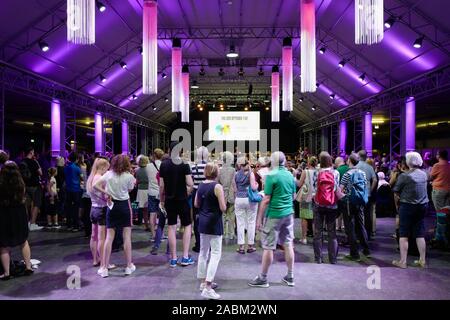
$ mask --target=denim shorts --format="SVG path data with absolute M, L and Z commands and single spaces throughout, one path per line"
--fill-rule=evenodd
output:
M 400 202 L 399 213 L 399 217 L 400 221 L 399 226 L 399 231 L 400 237 L 413 238 L 421 238 L 425 237 L 425 228 L 424 219 L 427 208 L 427 204 L 414 204 L 404 203 Z
M 160 200 L 158 199 L 154 196 L 149 195 L 148 198 L 148 209 L 149 213 L 157 213 L 159 210 L 159 206 Z

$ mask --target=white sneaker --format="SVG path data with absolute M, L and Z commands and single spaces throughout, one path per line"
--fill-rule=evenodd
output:
M 206 283 L 204 282 L 203 281 L 200 285 L 199 290 L 202 291 L 206 288 Z M 216 289 L 218 287 L 217 283 L 213 282 L 212 283 L 211 285 L 212 289 Z
M 307 243 L 307 239 L 303 239 L 302 241 L 301 239 L 301 243 L 304 245 L 308 244 Z
M 126 267 L 125 271 L 125 275 L 130 275 L 136 270 L 136 266 L 133 264 L 132 263 L 131 267 Z
M 105 269 L 99 269 L 98 274 L 103 278 L 105 278 L 109 276 L 109 274 L 108 269 L 104 268 Z
M 215 289 L 210 289 L 204 288 L 201 294 L 202 297 L 209 299 L 217 300 L 221 298 L 222 297 L 213 290 Z
M 41 227 L 36 224 L 30 224 L 29 229 L 31 231 L 35 231 L 43 229 L 43 227 Z
M 114 264 L 109 264 L 107 269 L 109 270 L 112 269 L 116 268 L 116 265 Z

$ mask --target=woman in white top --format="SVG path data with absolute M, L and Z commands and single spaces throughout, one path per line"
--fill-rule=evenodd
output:
M 103 158 L 97 158 L 94 163 L 90 174 L 86 184 L 86 188 L 92 202 L 90 217 L 92 225 L 92 231 L 90 241 L 90 246 L 93 259 L 93 266 L 100 266 L 99 273 L 106 267 L 100 263 L 103 261 L 104 244 L 106 235 L 106 227 L 105 229 L 106 221 L 107 196 L 93 187 L 93 186 L 106 172 L 109 168 L 109 161 Z M 106 183 L 102 183 L 102 188 L 105 188 Z
M 111 162 L 111 169 L 93 184 L 95 189 L 109 196 L 106 220 L 107 233 L 104 250 L 104 258 L 102 262 L 102 266 L 108 266 L 116 228 L 123 228 L 124 251 L 127 262 L 127 266 L 125 270 L 125 275 L 129 275 L 134 272 L 136 268 L 132 261 L 131 232 L 132 218 L 129 194 L 133 189 L 137 180 L 130 174 L 131 166 L 129 158 L 125 155 L 116 155 Z M 101 272 L 102 277 L 108 277 L 108 269 L 104 268 Z M 106 188 L 101 187 L 106 182 Z

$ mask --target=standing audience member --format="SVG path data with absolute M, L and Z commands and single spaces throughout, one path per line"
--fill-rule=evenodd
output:
M 116 230 L 123 230 L 124 251 L 126 262 L 125 275 L 130 275 L 137 269 L 132 261 L 131 227 L 132 223 L 132 218 L 129 192 L 133 190 L 135 186 L 136 180 L 131 173 L 131 164 L 128 156 L 122 155 L 116 155 L 111 162 L 111 170 L 106 173 L 93 184 L 93 188 L 101 192 L 109 197 L 108 202 L 108 207 L 106 217 L 106 223 L 107 233 L 104 248 L 104 255 L 102 263 L 102 268 L 97 271 L 103 278 L 108 276 L 108 269 L 112 247 Z
M 152 231 L 152 235 L 154 243 L 151 252 L 152 255 L 156 255 L 158 251 L 164 233 L 164 229 L 167 217 L 165 215 L 159 208 L 160 201 L 159 198 L 160 187 L 159 186 L 161 161 L 164 155 L 163 149 L 156 148 L 153 153 L 154 155 L 153 160 L 147 167 L 147 172 L 149 179 L 149 196 L 148 201 L 150 216 L 150 227 Z M 155 224 L 158 220 L 158 225 Z
M 312 156 L 308 160 L 308 164 L 306 169 L 302 171 L 300 178 L 297 183 L 300 190 L 300 208 L 301 230 L 301 237 L 302 235 L 301 243 L 307 245 L 307 238 L 308 220 L 313 220 L 313 199 L 314 195 L 313 182 L 313 178 L 316 173 L 317 158 Z
M 345 225 L 345 220 L 344 216 L 346 213 L 346 208 L 344 199 L 340 199 L 339 201 L 338 199 L 338 213 L 337 226 L 337 230 L 341 231 L 343 227 L 345 231 L 348 238 L 347 230 L 345 230 L 346 226 Z M 344 158 L 338 156 L 335 160 L 335 167 L 337 171 L 338 171 L 340 176 L 340 180 L 341 180 L 345 173 L 349 170 L 349 166 L 345 163 Z
M 36 224 L 37 217 L 42 204 L 42 200 L 41 198 L 42 194 L 39 188 L 41 188 L 40 179 L 43 173 L 41 168 L 39 164 L 35 158 L 35 152 L 33 147 L 29 147 L 25 153 L 26 155 L 21 164 L 22 166 L 22 175 L 26 185 L 26 192 L 28 199 L 28 207 L 30 211 L 30 223 L 29 227 L 31 231 L 41 230 L 43 228 Z
M 416 239 L 417 246 L 420 256 L 419 260 L 414 261 L 415 266 L 426 267 L 426 256 L 425 227 L 424 220 L 427 208 L 428 201 L 427 192 L 427 174 L 420 169 L 423 163 L 421 156 L 416 152 L 408 152 L 406 155 L 406 163 L 409 169 L 408 171 L 400 175 L 393 189 L 397 203 L 399 203 L 399 213 L 400 231 L 399 229 L 400 260 L 394 260 L 393 265 L 403 269 L 407 268 L 408 240 L 411 237 Z
M 137 185 L 138 191 L 137 189 L 138 212 L 138 225 L 140 225 L 144 219 L 145 228 L 148 229 L 149 225 L 148 224 L 148 201 L 149 197 L 148 193 L 149 185 L 149 177 L 146 169 L 149 163 L 149 157 L 142 155 L 137 157 L 138 168 L 135 172 L 135 176 L 137 181 Z
M 58 203 L 57 212 L 59 216 L 62 220 L 61 221 L 63 224 L 67 216 L 64 209 L 65 207 L 65 176 L 64 174 L 65 160 L 63 157 L 59 156 L 56 159 L 56 165 L 57 173 L 55 178 L 56 178 L 57 191 L 58 195 Z
M 235 174 L 235 170 L 233 166 L 232 167 L 234 159 L 232 152 L 226 151 L 223 155 L 223 165 L 219 172 L 218 182 L 223 186 L 227 209 L 223 217 L 224 231 L 224 235 L 225 239 L 233 240 L 236 236 L 235 231 L 235 222 L 234 205 L 235 197 L 233 185 L 234 178 Z
M 81 196 L 79 212 L 79 216 L 82 220 L 82 221 L 86 239 L 91 237 L 91 225 L 90 216 L 91 204 L 91 200 L 86 190 L 86 183 L 90 169 L 90 163 L 85 161 L 85 158 L 83 154 L 78 155 L 77 165 L 80 167 L 82 180 L 80 182 L 81 192 Z
M 176 267 L 178 262 L 176 247 L 176 236 L 177 218 L 180 218 L 181 224 L 184 228 L 183 237 L 183 255 L 181 261 L 182 266 L 192 265 L 194 261 L 189 255 L 189 248 L 192 232 L 192 221 L 188 203 L 188 195 L 192 194 L 193 181 L 189 164 L 183 162 L 180 157 L 182 149 L 178 146 L 178 142 L 173 141 L 170 146 L 171 157 L 161 163 L 160 172 L 160 206 L 162 210 L 167 212 L 168 223 L 169 227 L 168 234 L 171 259 L 169 263 L 170 267 Z
M 348 159 L 348 163 L 349 169 L 343 176 L 340 183 L 340 187 L 346 195 L 343 199 L 345 206 L 346 212 L 344 216 L 345 220 L 346 230 L 350 247 L 350 255 L 346 258 L 356 261 L 360 261 L 360 256 L 358 246 L 358 241 L 363 249 L 363 253 L 366 257 L 370 257 L 370 253 L 367 234 L 364 225 L 364 207 L 368 199 L 367 179 L 364 171 L 358 169 L 359 155 L 353 152 Z
M 26 266 L 25 275 L 31 275 L 33 272 L 30 259 L 31 255 L 29 245 L 27 240 L 29 232 L 28 225 L 28 219 L 25 204 L 25 185 L 18 168 L 16 164 L 11 161 L 7 161 L 0 171 L 0 256 L 3 270 L 3 274 L 0 275 L 0 280 L 8 280 L 11 278 L 10 271 L 10 252 L 12 247 L 20 246 L 22 251 L 23 258 Z
M 69 162 L 64 169 L 65 182 L 66 188 L 66 200 L 65 209 L 67 213 L 67 230 L 69 231 L 78 232 L 79 228 L 79 210 L 81 202 L 81 196 L 82 188 L 81 190 L 82 173 L 81 169 L 76 163 L 78 157 L 75 152 L 70 153 L 68 158 Z
M 46 187 L 47 195 L 47 228 L 51 228 L 58 229 L 60 228 L 58 221 L 58 206 L 59 201 L 58 197 L 56 177 L 57 175 L 57 170 L 54 166 L 48 169 L 48 174 L 49 178 L 47 182 L 47 189 Z
M 201 295 L 206 298 L 211 299 L 220 299 L 220 295 L 215 292 L 214 287 L 218 286 L 213 283 L 221 256 L 222 247 L 223 221 L 222 215 L 226 208 L 226 204 L 223 187 L 216 181 L 219 169 L 214 163 L 207 163 L 204 169 L 205 180 L 199 184 L 194 201 L 195 207 L 199 209 L 198 214 L 198 218 L 200 238 L 200 252 L 198 261 L 197 278 L 201 280 L 200 290 L 202 291 Z M 210 254 L 209 263 L 207 262 Z
M 97 158 L 94 162 L 92 169 L 86 184 L 87 191 L 91 199 L 92 204 L 90 214 L 90 218 L 92 225 L 91 230 L 92 230 L 90 242 L 90 247 L 93 258 L 93 266 L 95 267 L 100 266 L 100 270 L 103 270 L 107 267 L 101 264 L 104 260 L 104 246 L 106 235 L 106 227 L 105 229 L 106 222 L 107 200 L 107 196 L 93 187 L 100 178 L 106 173 L 109 168 L 109 164 L 108 160 L 101 158 Z M 101 188 L 105 189 L 107 183 L 103 182 Z
M 323 233 L 323 226 L 325 221 L 328 237 L 328 254 L 330 264 L 337 264 L 338 244 L 336 234 L 336 219 L 338 214 L 337 199 L 336 193 L 337 193 L 339 185 L 339 172 L 333 169 L 332 157 L 327 152 L 321 152 L 319 156 L 320 170 L 319 169 L 313 178 L 313 187 L 315 191 L 314 204 L 315 202 L 314 221 L 314 253 L 316 263 L 320 264 L 323 262 L 322 257 Z
M 372 166 L 366 162 L 367 160 L 367 150 L 360 150 L 358 153 L 360 160 L 358 163 L 357 168 L 361 170 L 365 173 L 367 181 L 367 186 L 369 190 L 369 202 L 365 205 L 364 210 L 364 222 L 369 242 L 374 234 L 373 223 L 373 219 L 372 215 L 374 212 L 372 209 L 373 204 L 374 206 L 375 194 L 378 182 L 378 178 Z
M 262 231 L 262 246 L 264 250 L 262 260 L 262 272 L 247 284 L 250 286 L 268 288 L 269 284 L 267 280 L 267 276 L 269 268 L 273 261 L 273 253 L 276 249 L 278 242 L 284 245 L 285 258 L 287 267 L 287 275 L 281 280 L 289 286 L 295 286 L 293 269 L 295 260 L 293 244 L 294 234 L 294 214 L 293 201 L 295 194 L 295 182 L 293 176 L 285 167 L 286 158 L 283 152 L 274 152 L 271 156 L 271 163 L 272 169 L 266 177 L 264 192 L 264 197 L 258 211 L 257 224 L 257 229 Z M 263 226 L 263 218 L 266 214 L 267 207 L 267 218 Z
M 193 187 L 192 199 L 195 201 L 195 197 L 198 187 L 201 182 L 205 180 L 204 172 L 206 164 L 208 160 L 209 153 L 207 148 L 201 145 L 196 151 L 196 159 L 194 165 L 191 166 L 191 170 L 194 184 Z M 193 210 L 193 218 L 194 226 L 195 244 L 192 249 L 195 253 L 200 251 L 200 234 L 198 230 L 198 210 L 194 205 Z
M 448 154 L 447 150 L 440 150 L 437 156 L 438 162 L 433 166 L 430 174 L 432 182 L 432 199 L 436 212 L 440 212 L 443 207 L 450 206 L 450 165 L 448 161 Z
M 254 191 L 256 191 L 258 186 L 254 174 L 250 169 L 249 163 L 245 157 L 239 157 L 237 160 L 238 170 L 233 181 L 233 184 L 236 196 L 235 203 L 235 213 L 237 221 L 237 234 L 239 247 L 236 251 L 241 254 L 245 254 L 245 230 L 247 230 L 247 242 L 248 244 L 247 253 L 251 253 L 256 251 L 254 244 L 255 235 L 256 219 L 258 207 L 258 203 L 250 201 L 248 194 L 250 188 Z
M 9 156 L 8 153 L 3 150 L 0 149 L 0 170 L 1 170 L 5 163 L 9 160 Z

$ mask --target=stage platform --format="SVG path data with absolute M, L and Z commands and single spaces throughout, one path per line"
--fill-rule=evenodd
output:
M 348 253 L 348 248 L 340 248 L 338 265 L 333 265 L 326 263 L 319 265 L 314 263 L 312 245 L 295 244 L 295 287 L 288 287 L 282 284 L 281 280 L 286 271 L 283 252 L 277 251 L 268 276 L 271 288 L 250 288 L 246 282 L 260 272 L 261 248 L 256 253 L 241 255 L 235 252 L 236 245 L 231 244 L 223 246 L 223 254 L 216 277 L 219 287 L 216 291 L 225 299 L 257 299 L 265 300 L 308 299 L 450 299 L 450 252 L 428 249 L 429 268 L 425 269 L 410 267 L 404 270 L 393 267 L 390 262 L 399 257 L 395 241 L 392 237 L 395 222 L 393 218 L 378 219 L 378 230 L 375 240 L 371 242 L 373 257 L 358 263 L 343 260 L 343 256 Z M 142 227 L 135 227 L 133 234 L 133 259 L 138 270 L 130 276 L 123 276 L 124 262 L 123 252 L 113 253 L 111 262 L 117 264 L 118 268 L 110 272 L 110 277 L 104 279 L 96 274 L 97 268 L 91 267 L 91 257 L 89 249 L 89 240 L 84 238 L 82 233 L 71 233 L 63 231 L 38 231 L 30 233 L 30 242 L 32 250 L 32 258 L 41 260 L 42 264 L 32 277 L 23 277 L 0 283 L 0 299 L 79 299 L 106 300 L 149 299 L 182 300 L 202 299 L 198 287 L 199 283 L 196 277 L 197 265 L 185 267 L 168 268 L 168 258 L 165 253 L 166 243 L 164 241 L 158 256 L 149 255 L 150 245 L 149 234 L 143 231 Z M 67 268 L 73 264 L 81 269 L 81 289 L 71 289 L 67 288 Z M 381 289 L 369 289 L 366 282 L 369 278 L 368 267 L 374 265 L 380 267 Z M 13 259 L 21 258 L 17 247 L 13 252 Z M 427 221 L 427 230 L 433 221 Z M 410 264 L 415 257 L 409 257 Z M 193 257 L 197 259 L 197 254 L 193 253 Z

